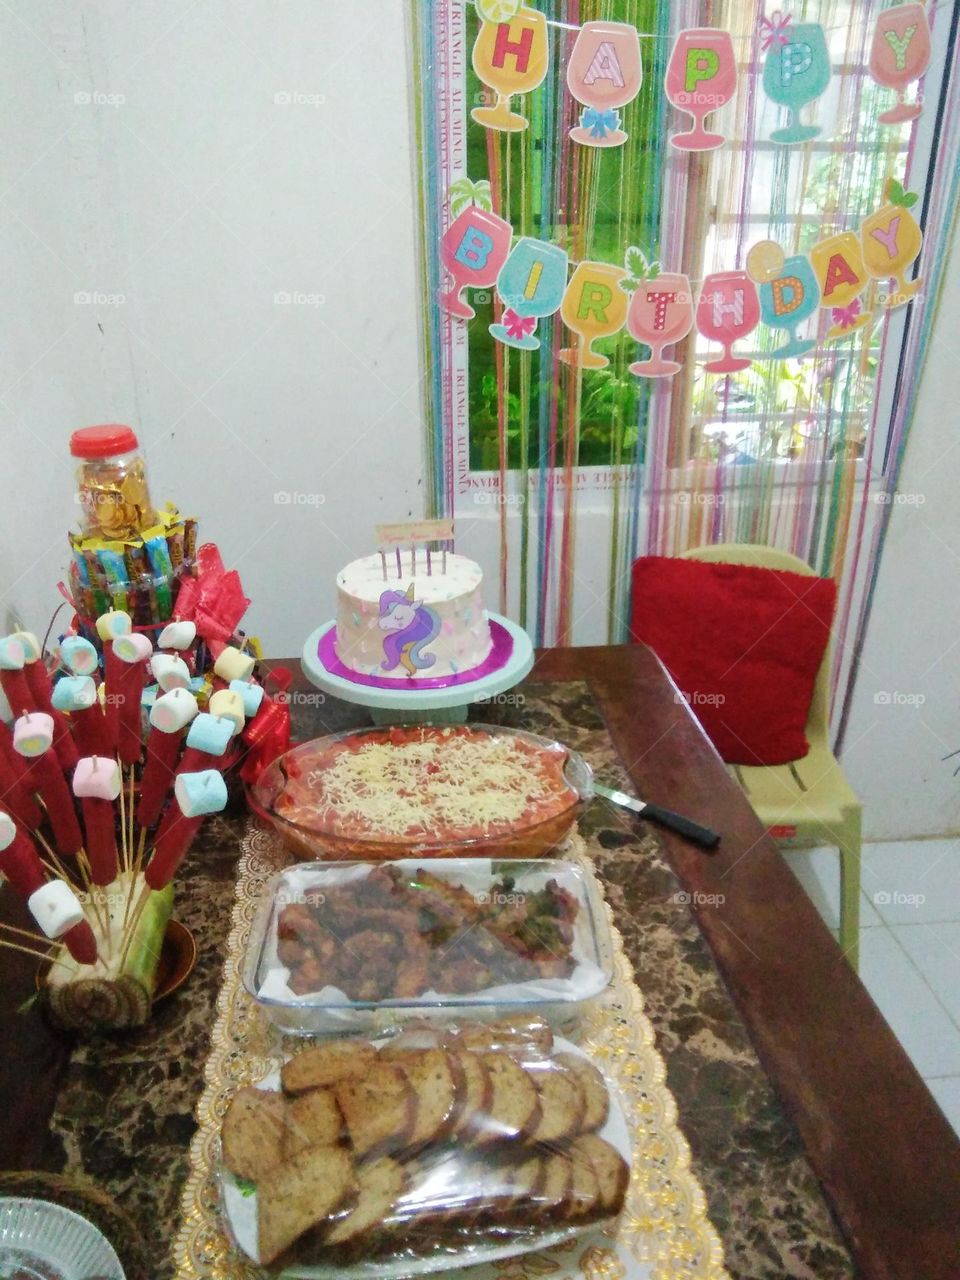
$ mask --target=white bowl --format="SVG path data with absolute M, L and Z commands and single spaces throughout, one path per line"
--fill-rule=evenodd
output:
M 94 1225 L 78 1214 L 57 1204 L 40 1199 L 1 1197 L 0 1202 L 0 1275 L 16 1274 L 17 1266 L 28 1276 L 37 1280 L 126 1280 L 116 1253 L 105 1237 Z

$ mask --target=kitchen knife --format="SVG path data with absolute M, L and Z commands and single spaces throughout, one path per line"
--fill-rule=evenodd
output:
M 644 802 L 621 791 L 609 788 L 594 781 L 593 786 L 594 792 L 616 804 L 631 810 L 649 821 L 654 822 L 683 836 L 707 850 L 714 850 L 720 839 L 719 835 L 712 830 L 691 821 L 671 811 L 649 803 Z

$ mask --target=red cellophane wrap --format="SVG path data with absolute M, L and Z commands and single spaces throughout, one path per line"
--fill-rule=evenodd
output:
M 251 784 L 272 761 L 289 749 L 291 737 L 291 720 L 289 703 L 285 695 L 292 678 L 289 670 L 283 666 L 271 670 L 265 681 L 265 687 L 276 691 L 273 696 L 266 692 L 256 716 L 246 724 L 242 734 L 242 740 L 247 749 L 240 771 L 240 776 L 245 783 Z
M 195 622 L 198 634 L 205 642 L 212 655 L 216 658 L 233 636 L 250 602 L 243 591 L 239 574 L 234 570 L 226 571 L 219 550 L 215 544 L 206 543 L 197 551 L 197 576 L 183 580 L 177 599 L 174 614 L 176 620 Z

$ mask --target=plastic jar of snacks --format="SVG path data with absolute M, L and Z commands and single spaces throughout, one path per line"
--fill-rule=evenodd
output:
M 78 462 L 76 473 L 77 497 L 82 513 L 83 535 L 113 540 L 122 540 L 133 536 L 156 521 L 157 517 L 150 499 L 145 466 L 136 434 L 130 427 L 118 423 L 82 428 L 72 433 L 70 440 L 70 452 Z

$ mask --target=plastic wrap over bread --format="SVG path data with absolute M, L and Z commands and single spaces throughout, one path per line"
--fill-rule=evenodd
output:
M 222 1129 L 223 1196 L 227 1219 L 238 1245 L 253 1260 L 295 1276 L 327 1277 L 407 1275 L 496 1260 L 555 1244 L 618 1215 L 629 1183 L 630 1138 L 620 1103 L 603 1074 L 582 1050 L 554 1036 L 546 1021 L 530 1018 L 494 1023 L 411 1027 L 389 1040 L 339 1039 L 313 1043 L 287 1061 L 280 1072 L 234 1095 Z

